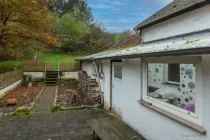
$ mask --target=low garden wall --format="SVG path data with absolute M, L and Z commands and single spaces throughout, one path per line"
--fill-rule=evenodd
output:
M 78 81 L 78 73 L 80 72 L 62 72 L 62 74 L 60 78 L 63 79 L 77 79 Z M 44 72 L 25 72 L 23 73 L 25 77 L 27 75 L 32 75 L 33 80 L 44 79 Z
M 0 75 L 0 90 L 5 88 L 22 79 L 23 72 L 21 71 L 23 70 L 17 70 L 9 72 L 8 72 L 1 74 Z
M 44 79 L 44 72 L 24 72 L 23 74 L 24 76 L 28 75 L 32 75 L 32 79 L 34 80 L 35 78 L 35 80 L 40 79 Z
M 61 80 L 62 79 L 77 79 L 78 81 L 78 73 L 80 72 L 62 72 Z
M 7 87 L 0 90 L 0 97 L 4 96 L 6 93 L 12 90 L 22 83 L 22 79 L 8 86 Z

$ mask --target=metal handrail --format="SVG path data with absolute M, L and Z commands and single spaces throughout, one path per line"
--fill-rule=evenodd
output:
M 44 86 L 46 81 L 46 77 L 47 65 L 47 61 L 45 62 L 45 66 L 44 79 Z
M 60 67 L 60 61 L 58 61 L 58 81 L 60 79 L 59 75 Z

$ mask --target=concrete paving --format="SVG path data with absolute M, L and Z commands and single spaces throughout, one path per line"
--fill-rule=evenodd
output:
M 99 110 L 91 110 L 87 109 L 83 110 L 77 110 L 58 112 L 51 112 L 51 108 L 53 103 L 55 87 L 47 87 L 42 94 L 29 115 L 21 116 L 12 116 L 4 117 L 0 118 L 0 140 L 91 140 L 92 135 L 92 131 L 87 122 L 88 119 L 93 119 L 108 116 L 103 111 Z

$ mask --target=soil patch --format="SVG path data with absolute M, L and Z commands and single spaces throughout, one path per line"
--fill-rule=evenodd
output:
M 81 90 L 81 88 L 79 88 L 78 84 L 68 84 L 70 85 L 60 86 L 59 85 L 58 93 L 57 97 L 56 104 L 58 104 L 62 107 L 68 108 L 69 107 L 79 107 L 84 105 L 85 106 L 93 106 L 95 103 L 94 99 L 90 97 L 87 96 L 86 93 Z
M 42 86 L 38 86 L 37 84 L 34 84 L 33 87 L 25 87 L 23 86 L 19 87 L 13 91 L 9 94 L 5 96 L 0 99 L 0 113 L 11 113 L 17 109 L 19 107 L 23 106 L 30 107 L 30 104 L 35 100 L 37 95 L 38 95 L 41 90 Z M 9 97 L 13 97 L 17 100 L 17 104 L 12 106 L 8 106 L 7 103 L 8 98 L 11 98 Z

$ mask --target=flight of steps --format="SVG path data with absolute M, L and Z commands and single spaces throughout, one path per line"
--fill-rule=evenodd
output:
M 48 86 L 55 86 L 58 80 L 58 71 L 47 71 L 45 77 L 45 85 Z

